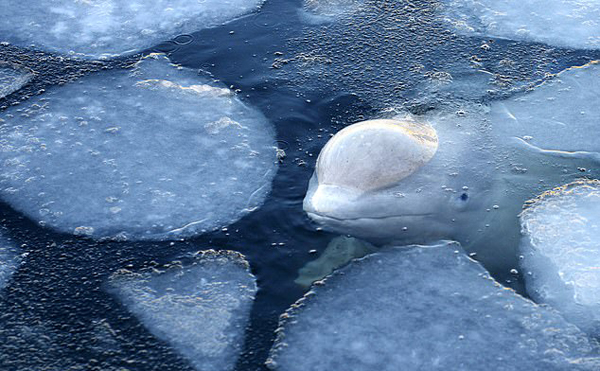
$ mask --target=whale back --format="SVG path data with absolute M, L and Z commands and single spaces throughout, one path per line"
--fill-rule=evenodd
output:
M 397 183 L 420 168 L 432 159 L 438 149 L 438 138 L 435 129 L 428 124 L 406 120 L 369 120 L 352 125 L 340 131 L 328 142 L 319 155 L 316 172 L 320 185 L 331 185 L 349 188 L 364 192 L 388 187 Z

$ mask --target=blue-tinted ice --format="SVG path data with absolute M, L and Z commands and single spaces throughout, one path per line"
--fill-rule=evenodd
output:
M 1 114 L 0 160 L 3 165 L 0 175 L 0 196 L 5 201 L 34 220 L 64 232 L 100 237 L 127 237 L 131 239 L 169 239 L 199 233 L 228 225 L 261 205 L 270 188 L 276 170 L 273 127 L 261 113 L 240 101 L 231 90 L 193 71 L 173 66 L 161 55 L 142 60 L 131 70 L 113 70 L 90 75 L 66 86 L 53 88 L 43 95 L 29 100 L 24 107 L 10 109 Z
M 520 246 L 523 259 L 521 263 L 525 277 L 528 292 L 536 301 L 549 304 L 561 312 L 566 318 L 594 336 L 600 335 L 600 182 L 582 180 L 547 192 L 531 202 L 521 215 L 523 238 Z
M 109 288 L 151 333 L 169 344 L 198 370 L 223 371 L 232 370 L 243 345 L 245 329 L 257 288 L 254 276 L 250 273 L 248 264 L 241 255 L 233 252 L 217 252 L 210 250 L 199 253 L 192 258 L 192 262 L 178 261 L 164 267 L 139 272 L 121 271 L 112 276 Z
M 192 33 L 205 28 L 217 26 L 259 8 L 264 0 L 204 0 L 200 1 L 170 0 L 155 0 L 150 2 L 138 0 L 52 0 L 40 1 L 0 0 L 2 15 L 0 19 L 0 41 L 7 41 L 25 47 L 33 45 L 42 49 L 65 54 L 74 53 L 78 56 L 97 58 L 103 56 L 110 56 L 139 51 L 179 35 Z
M 526 1 L 512 0 L 445 0 L 444 5 L 447 18 L 459 31 L 472 34 L 523 41 L 533 41 L 561 47 L 585 49 L 600 49 L 600 2 L 593 0 L 530 0 Z
M 274 369 L 285 371 L 300 370 L 323 371 L 351 369 L 355 371 L 418 370 L 596 370 L 595 343 L 554 311 L 539 306 L 496 283 L 480 265 L 467 257 L 457 243 L 441 243 L 433 246 L 393 248 L 358 260 L 326 279 L 324 284 L 315 286 L 311 292 L 283 315 L 277 340 L 268 363 Z

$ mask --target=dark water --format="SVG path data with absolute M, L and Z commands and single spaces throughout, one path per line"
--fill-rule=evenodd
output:
M 335 235 L 317 229 L 302 212 L 302 200 L 319 151 L 331 134 L 350 123 L 376 116 L 387 105 L 401 105 L 416 112 L 432 109 L 444 96 L 423 93 L 423 72 L 415 73 L 415 63 L 430 71 L 458 71 L 475 63 L 512 81 L 510 86 L 481 94 L 477 99 L 485 101 L 510 94 L 568 66 L 579 65 L 600 57 L 600 53 L 565 50 L 534 44 L 464 37 L 454 34 L 434 18 L 432 10 L 436 1 L 366 1 L 372 5 L 354 16 L 319 25 L 309 24 L 300 10 L 301 0 L 268 0 L 260 11 L 220 27 L 205 30 L 164 43 L 151 50 L 166 52 L 174 63 L 206 71 L 238 91 L 241 98 L 264 113 L 276 127 L 278 144 L 287 154 L 273 183 L 273 189 L 263 207 L 222 231 L 178 242 L 98 242 L 56 233 L 32 223 L 5 204 L 0 204 L 0 218 L 8 233 L 27 254 L 23 264 L 1 296 L 0 320 L 5 328 L 0 333 L 0 370 L 51 369 L 76 369 L 187 370 L 191 367 L 167 345 L 153 336 L 117 301 L 103 289 L 109 275 L 123 267 L 138 269 L 157 262 L 168 262 L 186 253 L 209 248 L 237 250 L 245 255 L 258 279 L 259 291 L 253 309 L 243 354 L 238 362 L 237 370 L 263 370 L 280 314 L 304 294 L 304 290 L 293 283 L 299 268 L 316 257 L 309 250 L 321 252 Z M 37 74 L 33 82 L 20 91 L 0 101 L 0 106 L 4 109 L 46 89 L 101 69 L 127 67 L 136 57 L 107 62 L 81 62 L 65 60 L 57 56 L 10 46 L 0 46 L 0 59 L 29 66 Z M 523 293 L 521 279 L 509 274 L 509 268 L 491 271 L 495 278 Z M 103 339 L 102 331 L 108 328 L 117 345 Z M 516 63 L 504 68 L 499 62 L 508 58 Z M 481 49 L 483 42 L 493 46 L 488 50 Z M 307 64 L 306 55 L 316 56 Z M 40 331 L 24 331 L 24 326 Z

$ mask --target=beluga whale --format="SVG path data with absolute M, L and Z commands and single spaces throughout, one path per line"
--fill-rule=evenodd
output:
M 321 151 L 302 206 L 310 218 L 325 229 L 362 239 L 379 246 L 394 244 L 421 244 L 443 239 L 456 240 L 492 272 L 507 272 L 518 265 L 518 250 L 520 235 L 519 215 L 525 202 L 546 191 L 581 178 L 596 178 L 599 158 L 600 114 L 596 108 L 600 94 L 600 65 L 593 63 L 568 69 L 531 90 L 488 104 L 461 102 L 453 102 L 420 116 L 404 114 L 356 123 L 343 129 L 331 138 Z

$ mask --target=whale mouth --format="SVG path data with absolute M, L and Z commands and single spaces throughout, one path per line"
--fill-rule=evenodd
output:
M 352 218 L 341 218 L 323 214 L 317 212 L 311 211 L 306 211 L 307 215 L 313 220 L 317 222 L 322 224 L 326 224 L 329 222 L 335 222 L 340 223 L 349 222 L 353 222 L 384 221 L 388 221 L 396 219 L 415 218 L 420 218 L 427 217 L 433 215 L 432 213 L 426 213 L 404 214 L 400 215 L 380 216 L 368 216 Z
M 415 213 L 399 215 L 379 216 L 367 216 L 355 218 L 341 218 L 310 211 L 306 211 L 309 218 L 320 227 L 328 231 L 353 236 L 382 246 L 391 243 L 398 243 L 402 245 L 417 243 L 422 244 L 447 238 L 452 235 L 452 231 L 447 224 L 437 218 L 435 213 Z

